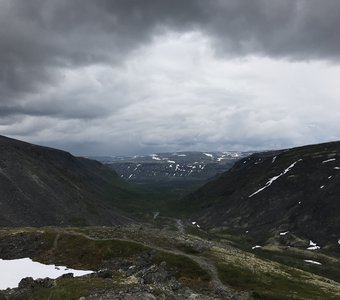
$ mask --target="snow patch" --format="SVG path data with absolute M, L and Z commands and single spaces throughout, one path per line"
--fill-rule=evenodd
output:
M 213 155 L 209 153 L 202 153 L 208 157 L 213 158 Z
M 276 160 L 277 156 L 274 156 L 272 160 L 272 162 L 273 164 Z
M 326 163 L 337 160 L 335 158 L 331 158 L 333 159 L 330 159 L 322 161 L 322 163 Z
M 319 189 L 322 189 L 326 186 L 323 185 L 319 187 L 321 188 Z
M 321 263 L 316 261 L 310 260 L 304 260 L 305 262 L 318 265 L 323 265 Z
M 290 232 L 288 231 L 279 233 L 280 234 L 280 236 L 284 236 Z
M 162 159 L 160 158 L 159 158 L 157 154 L 152 154 L 151 157 L 154 161 L 155 160 L 160 161 Z
M 320 246 L 319 246 L 311 240 L 310 239 L 309 247 L 307 247 L 307 250 L 316 250 L 320 249 Z
M 194 225 L 198 222 L 194 221 L 190 223 L 192 223 L 192 225 Z
M 44 278 L 48 277 L 54 279 L 64 274 L 68 273 L 72 273 L 76 276 L 82 276 L 88 274 L 93 273 L 93 271 L 85 270 L 80 270 L 70 269 L 64 266 L 47 265 L 37 262 L 33 261 L 29 258 L 23 258 L 19 259 L 9 260 L 4 260 L 0 259 L 0 289 L 14 288 L 17 287 L 21 279 L 27 277 L 32 277 L 33 279 Z
M 259 248 L 262 248 L 262 246 L 258 245 L 256 245 L 252 247 L 252 250 Z

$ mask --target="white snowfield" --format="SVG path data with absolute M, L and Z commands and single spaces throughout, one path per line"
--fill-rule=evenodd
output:
M 297 163 L 300 161 L 302 161 L 302 159 L 299 159 L 299 160 L 295 162 L 292 164 L 281 173 L 279 175 L 275 176 L 268 180 L 264 187 L 261 188 L 255 192 L 250 195 L 249 194 L 249 198 L 257 194 L 267 188 L 276 180 L 290 171 L 295 165 Z
M 44 278 L 48 277 L 54 279 L 64 274 L 68 273 L 72 273 L 76 276 L 82 276 L 88 274 L 93 273 L 93 271 L 86 270 L 79 270 L 69 269 L 63 266 L 47 265 L 32 261 L 30 258 L 21 258 L 23 259 L 5 260 L 0 259 L 0 289 L 14 288 L 18 286 L 19 282 L 26 277 L 32 277 L 33 279 Z
M 208 157 L 213 158 L 213 155 L 208 153 L 202 153 Z

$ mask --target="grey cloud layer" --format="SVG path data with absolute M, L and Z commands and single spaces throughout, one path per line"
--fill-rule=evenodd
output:
M 120 110 L 136 101 L 143 101 L 143 95 L 137 95 L 129 89 L 130 76 L 119 73 L 122 67 L 139 53 L 140 49 L 153 43 L 157 37 L 164 35 L 168 32 L 198 32 L 209 39 L 213 46 L 214 54 L 222 58 L 252 55 L 301 61 L 318 60 L 338 62 L 340 50 L 340 36 L 337 31 L 340 26 L 340 1 L 334 0 L 149 0 L 0 0 L 0 124 L 13 124 L 12 132 L 37 133 L 44 122 L 29 119 L 22 123 L 27 128 L 14 127 L 18 122 L 18 116 L 67 120 L 90 120 L 103 119 L 107 121 Z M 112 68 L 113 72 L 104 72 L 103 77 L 98 79 L 98 71 L 92 79 L 93 68 L 102 68 Z M 177 138 L 179 144 L 191 143 L 187 134 Z M 217 90 L 209 89 L 207 98 L 213 99 Z M 88 74 L 78 74 L 84 70 L 88 69 Z M 146 140 L 145 144 L 153 144 L 152 140 Z M 144 97 L 151 97 L 149 90 Z M 68 130 L 61 126 L 60 131 Z M 136 93 L 145 91 L 141 88 Z M 238 118 L 234 115 L 229 117 Z

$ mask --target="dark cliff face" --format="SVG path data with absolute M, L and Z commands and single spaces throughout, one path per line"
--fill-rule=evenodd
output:
M 267 152 L 254 154 L 237 162 L 232 169 L 182 200 L 182 207 L 209 227 L 224 227 L 248 234 L 257 240 L 264 242 L 271 238 L 279 237 L 281 233 L 289 231 L 287 236 L 292 235 L 306 239 L 310 239 L 333 249 L 340 248 L 338 241 L 340 237 L 340 142 L 334 142 L 279 151 Z
M 113 171 L 96 161 L 75 157 L 68 153 L 60 150 L 34 145 L 0 136 L 0 226 L 14 226 L 71 225 L 82 225 L 117 224 L 131 221 L 122 215 L 114 206 L 116 200 L 130 197 L 128 189 Z

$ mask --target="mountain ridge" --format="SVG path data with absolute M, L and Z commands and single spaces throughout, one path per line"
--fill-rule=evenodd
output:
M 289 245 L 300 244 L 307 247 L 306 241 L 316 242 L 324 247 L 339 251 L 340 213 L 340 204 L 338 200 L 340 193 L 340 142 L 331 142 L 275 151 L 270 151 L 254 154 L 237 162 L 231 169 L 183 199 L 177 203 L 193 217 L 198 220 L 208 228 L 222 228 L 230 230 L 235 230 L 241 234 L 246 235 L 261 243 L 275 242 Z M 279 234 L 289 231 L 285 236 Z
M 106 225 L 133 222 L 114 206 L 115 199 L 131 197 L 129 190 L 114 172 L 100 163 L 89 159 L 73 156 L 69 153 L 61 150 L 36 145 L 0 136 L 0 186 L 1 194 L 0 199 L 1 211 L 0 226 L 39 226 L 43 225 L 106 224 Z

